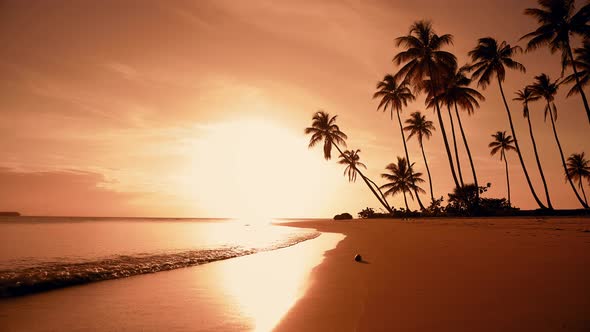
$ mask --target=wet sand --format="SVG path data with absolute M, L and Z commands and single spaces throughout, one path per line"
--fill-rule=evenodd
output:
M 315 228 L 322 232 L 338 232 L 347 236 L 335 249 L 328 252 L 322 264 L 315 268 L 310 279 L 311 285 L 305 295 L 289 312 L 277 327 L 276 331 L 539 331 L 590 331 L 590 218 L 479 218 L 475 219 L 429 219 L 404 221 L 396 220 L 381 220 L 338 222 L 310 222 L 291 224 L 297 227 Z M 358 264 L 352 259 L 358 252 L 367 261 Z

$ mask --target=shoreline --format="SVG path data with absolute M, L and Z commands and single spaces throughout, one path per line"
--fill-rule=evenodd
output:
M 276 327 L 275 331 L 472 331 L 590 331 L 590 264 L 590 219 L 545 217 L 504 218 L 475 218 L 413 219 L 409 222 L 392 219 L 286 223 L 285 226 L 313 228 L 321 232 L 343 233 L 346 237 L 335 249 L 326 252 L 324 261 L 312 271 L 310 288 Z M 358 252 L 366 260 L 365 264 L 355 263 L 353 258 Z

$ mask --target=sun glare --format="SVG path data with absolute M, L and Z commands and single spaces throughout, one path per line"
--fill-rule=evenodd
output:
M 315 197 L 313 188 L 310 184 L 320 184 L 326 181 L 318 164 L 322 162 L 321 158 L 309 153 L 306 147 L 306 138 L 300 133 L 295 133 L 272 122 L 262 119 L 249 119 L 213 125 L 208 128 L 208 133 L 197 145 L 197 153 L 191 169 L 193 176 L 192 196 L 213 215 L 232 217 L 248 220 L 268 221 L 272 217 L 307 215 L 306 210 L 321 204 L 321 197 Z

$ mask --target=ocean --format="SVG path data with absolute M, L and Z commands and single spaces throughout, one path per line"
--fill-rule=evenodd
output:
M 210 262 L 287 247 L 320 235 L 317 231 L 280 226 L 267 222 L 253 222 L 225 219 L 183 219 L 115 218 L 53 217 L 0 217 L 0 233 L 3 239 L 0 243 L 0 298 L 12 297 L 75 285 L 204 264 Z

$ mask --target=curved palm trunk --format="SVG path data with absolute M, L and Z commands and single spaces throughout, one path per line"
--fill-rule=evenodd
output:
M 458 113 L 458 108 L 456 102 L 454 105 L 457 118 L 464 145 L 467 153 L 471 168 L 475 186 L 479 188 L 479 186 L 475 169 L 472 157 L 470 150 L 464 130 L 462 124 L 459 112 Z M 476 192 L 476 199 L 479 200 L 479 189 Z
M 531 139 L 533 145 L 533 149 L 535 154 L 536 161 L 542 181 L 544 188 L 546 196 L 548 207 L 549 209 L 553 209 L 548 190 L 548 188 L 542 168 L 539 157 L 536 145 L 535 139 L 533 133 L 532 126 L 530 118 L 530 111 L 527 117 L 526 115 L 526 117 L 528 121 L 529 131 Z
M 580 177 L 579 186 L 581 189 L 583 195 L 584 201 L 585 201 L 587 205 L 588 203 L 587 198 L 585 192 L 583 188 L 583 182 L 581 178 Z
M 457 171 L 459 178 L 459 179 L 461 186 L 464 186 L 464 182 L 462 176 L 462 172 L 459 157 L 457 145 L 454 124 L 449 104 L 448 106 L 447 104 L 447 108 L 451 126 L 451 130 L 452 136 L 455 155 L 455 158 L 457 167 Z
M 547 106 L 548 107 L 549 107 L 551 123 L 555 139 L 558 146 L 562 163 L 566 176 L 567 179 L 571 187 L 574 192 L 576 197 L 584 208 L 589 208 L 589 207 L 580 196 L 573 183 L 570 176 L 568 175 L 566 163 L 561 145 L 557 134 L 554 120 L 553 115 L 553 111 L 549 102 L 548 101 Z
M 435 200 L 433 194 L 433 189 L 431 176 L 429 168 L 425 154 L 422 142 L 420 140 L 420 145 L 422 153 L 426 168 L 429 181 L 429 183 L 431 198 L 432 202 L 436 201 Z
M 396 111 L 399 124 L 405 153 L 406 157 L 406 160 L 409 166 L 411 166 L 411 160 L 410 162 L 405 136 L 403 129 L 403 127 L 400 116 L 399 111 Z M 417 201 L 421 210 L 425 210 L 425 208 L 422 203 L 419 197 L 417 189 L 416 191 L 415 189 L 415 193 Z M 411 167 L 410 168 L 410 173 L 411 175 L 412 171 Z
M 504 152 L 505 151 L 502 151 L 502 155 L 505 162 L 505 167 L 507 186 L 507 197 L 509 206 L 511 206 L 511 198 L 510 187 L 509 174 L 509 170 L 506 156 Z
M 406 213 L 410 212 L 410 210 L 408 204 L 406 195 L 406 191 L 404 189 L 403 193 L 405 206 L 406 206 Z
M 572 67 L 576 81 L 576 86 L 582 98 L 589 122 L 590 122 L 590 108 L 585 94 L 580 84 L 578 73 L 574 60 L 573 54 L 570 46 L 569 44 L 567 45 L 568 53 L 572 66 Z
M 393 212 L 387 201 L 381 198 L 370 184 L 368 181 L 368 179 L 359 169 L 355 167 L 355 169 L 361 177 L 372 192 L 379 201 L 385 208 L 388 212 L 392 213 Z M 344 155 L 340 148 L 336 144 L 332 142 L 333 146 L 339 151 L 340 155 Z M 382 192 L 381 195 L 383 195 Z M 377 189 L 380 191 L 378 188 Z
M 440 110 L 440 107 L 437 100 L 435 100 L 435 108 L 440 128 L 448 158 L 449 164 L 454 182 L 457 188 L 461 187 L 460 185 L 455 171 L 451 153 L 443 121 Z M 429 63 L 428 65 L 429 75 L 432 81 L 434 82 L 434 78 L 432 74 L 432 69 Z M 431 88 L 432 89 L 431 93 L 435 97 L 434 86 L 433 84 Z
M 531 192 L 536 202 L 541 209 L 546 209 L 545 205 L 540 201 L 536 193 L 532 184 L 519 148 L 518 141 L 515 132 L 510 110 L 506 100 L 502 85 L 500 80 L 498 77 L 498 82 L 501 94 L 507 113 L 511 130 L 515 145 L 517 154 L 519 158 L 525 177 Z

